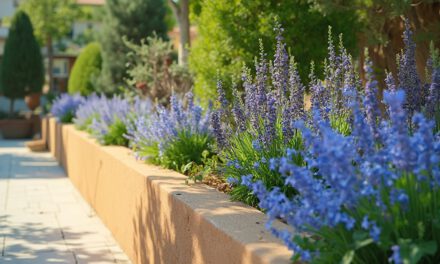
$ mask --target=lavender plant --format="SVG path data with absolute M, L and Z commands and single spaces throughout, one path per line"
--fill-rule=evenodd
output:
M 100 108 L 101 104 L 102 101 L 106 99 L 104 98 L 106 97 L 93 94 L 87 97 L 86 96 L 84 103 L 80 106 L 78 108 L 76 112 L 75 117 L 73 121 L 75 125 L 78 129 L 86 131 L 90 133 L 92 132 L 90 128 L 91 125 L 94 119 L 98 117 L 98 109 Z
M 121 145 L 125 146 L 128 145 L 128 142 L 124 135 L 127 131 L 124 121 L 128 116 L 130 112 L 130 104 L 127 100 L 122 98 L 118 96 L 114 96 L 113 98 L 102 100 L 100 107 L 97 110 L 96 116 L 93 120 L 90 129 L 92 130 L 92 134 L 97 138 L 99 142 L 105 145 Z
M 65 123 L 72 123 L 76 111 L 80 105 L 84 103 L 84 98 L 80 95 L 79 94 L 71 95 L 70 95 L 66 93 L 62 94 L 54 100 L 51 110 L 51 114 L 57 118 L 60 122 Z
M 300 130 L 304 141 L 304 150 L 287 149 L 285 156 L 269 160 L 273 170 L 281 174 L 286 185 L 299 190 L 299 194 L 292 198 L 283 193 L 279 187 L 268 189 L 261 180 L 253 181 L 253 175 L 242 177 L 242 183 L 251 188 L 260 200 L 259 206 L 265 210 L 269 218 L 268 227 L 294 251 L 297 258 L 314 263 L 438 263 L 440 259 L 440 203 L 440 136 L 433 133 L 434 122 L 417 113 L 413 115 L 414 130 L 409 129 L 405 107 L 405 93 L 401 90 L 394 92 L 385 92 L 384 99 L 389 111 L 390 119 L 382 122 L 378 131 L 380 140 L 379 144 L 365 115 L 356 101 L 350 103 L 354 118 L 352 135 L 346 136 L 333 129 L 318 111 L 314 111 L 314 120 L 317 130 L 309 129 L 303 121 L 296 122 L 295 127 Z M 306 232 L 311 236 L 301 237 L 286 230 L 273 229 L 271 225 L 276 218 L 282 218 L 298 232 Z M 298 165 L 294 157 L 299 154 L 304 157 L 305 163 Z
M 223 85 L 220 81 L 218 87 L 218 108 L 211 117 L 212 125 L 222 157 L 227 161 L 224 172 L 234 186 L 231 193 L 233 198 L 256 206 L 259 200 L 251 193 L 249 188 L 241 184 L 241 177 L 252 174 L 254 179 L 261 180 L 266 188 L 271 189 L 276 186 L 289 197 L 293 196 L 296 192 L 291 186 L 285 185 L 280 174 L 276 171 L 270 170 L 268 160 L 283 156 L 287 149 L 302 150 L 302 135 L 291 124 L 301 119 L 311 127 L 318 127 L 311 113 L 318 112 L 322 119 L 329 123 L 331 127 L 347 137 L 353 133 L 353 109 L 346 104 L 347 100 L 359 102 L 359 109 L 365 116 L 368 128 L 376 140 L 380 141 L 381 122 L 387 117 L 382 103 L 377 99 L 380 97 L 378 83 L 374 75 L 373 66 L 367 56 L 364 68 L 366 75 L 366 84 L 362 87 L 360 79 L 354 68 L 352 60 L 343 45 L 341 36 L 337 49 L 333 42 L 331 28 L 329 32 L 328 56 L 325 62 L 324 81 L 320 80 L 315 76 L 312 63 L 308 90 L 311 94 L 311 111 L 304 109 L 304 91 L 306 90 L 299 77 L 294 60 L 287 55 L 282 36 L 282 28 L 278 25 L 274 28 L 278 32 L 275 56 L 272 62 L 268 62 L 263 48 L 255 65 L 255 76 L 250 75 L 250 70 L 244 69 L 242 77 L 243 95 L 240 95 L 237 89 L 233 89 L 234 100 L 231 107 L 223 92 Z M 432 68 L 432 84 L 422 85 L 415 66 L 415 46 L 408 20 L 404 34 L 405 49 L 399 57 L 398 83 L 390 73 L 385 80 L 388 88 L 393 91 L 403 88 L 408 93 L 404 106 L 408 113 L 406 122 L 413 127 L 412 116 L 418 111 L 425 109 L 424 113 L 432 119 L 439 103 L 436 77 L 439 72 Z M 295 159 L 299 166 L 303 162 L 300 154 Z
M 223 158 L 227 161 L 224 167 L 224 172 L 233 186 L 231 193 L 232 198 L 256 206 L 258 201 L 249 188 L 241 183 L 242 176 L 253 174 L 255 179 L 261 180 L 266 187 L 271 188 L 278 185 L 288 197 L 296 195 L 295 189 L 285 185 L 280 174 L 276 171 L 271 170 L 269 160 L 275 157 L 281 157 L 287 149 L 301 149 L 302 143 L 301 135 L 291 126 L 294 121 L 308 116 L 304 101 L 305 87 L 301 81 L 294 58 L 288 56 L 282 36 L 283 29 L 276 24 L 277 37 L 276 49 L 273 62 L 269 62 L 262 47 L 260 56 L 255 65 L 256 76 L 252 76 L 247 68 L 243 69 L 242 80 L 244 93 L 242 97 L 237 88 L 232 89 L 234 101 L 230 105 L 225 96 L 222 83 L 218 82 L 218 110 L 214 111 L 211 119 L 213 130 L 216 136 L 219 150 Z M 356 89 L 355 85 L 356 81 L 351 59 L 341 44 L 340 51 L 335 52 L 333 45 L 330 37 L 330 61 L 338 60 L 344 62 L 327 67 L 326 73 L 332 81 L 323 82 L 317 79 L 312 72 L 310 76 L 310 89 L 312 93 L 312 107 L 333 120 L 334 125 L 344 130 L 348 130 L 346 121 L 347 111 L 343 111 L 340 96 L 344 90 L 338 90 L 337 85 L 341 84 L 348 89 Z M 302 164 L 302 156 L 296 156 L 296 163 Z
M 172 95 L 170 99 L 170 108 L 166 108 L 160 105 L 156 105 L 156 111 L 149 116 L 139 116 L 135 121 L 133 126 L 129 127 L 127 137 L 131 142 L 131 145 L 135 152 L 137 157 L 175 170 L 185 172 L 185 167 L 189 164 L 202 164 L 204 159 L 212 154 L 213 137 L 209 125 L 210 109 L 204 111 L 200 105 L 194 102 L 192 92 L 186 94 L 186 108 L 183 99 L 179 99 L 176 95 Z
M 127 132 L 127 127 L 132 125 L 138 115 L 148 115 L 152 109 L 151 101 L 138 99 L 137 97 L 132 104 L 128 99 L 117 96 L 110 98 L 103 96 L 91 95 L 86 101 L 78 110 L 75 122 L 78 127 L 87 131 L 97 138 L 99 142 L 105 145 L 117 145 L 128 146 L 128 139 L 124 136 Z

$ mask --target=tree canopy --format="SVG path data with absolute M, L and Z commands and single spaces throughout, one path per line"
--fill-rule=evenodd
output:
M 71 31 L 73 21 L 79 15 L 79 10 L 74 0 L 25 0 L 19 7 L 28 14 L 34 26 L 35 34 L 40 43 L 46 43 L 48 36 L 54 39 L 57 39 L 62 37 Z
M 259 53 L 260 46 L 259 42 L 261 38 L 265 51 L 270 58 L 273 53 L 276 33 L 273 28 L 277 20 L 284 29 L 284 35 L 288 50 L 295 58 L 298 63 L 301 76 L 305 79 L 309 71 L 308 66 L 312 60 L 318 63 L 317 68 L 319 73 L 322 68 L 321 62 L 325 59 L 327 47 L 327 36 L 328 26 L 332 26 L 335 34 L 344 33 L 344 45 L 352 52 L 356 44 L 356 17 L 352 12 L 342 11 L 334 11 L 324 15 L 306 1 L 297 0 L 287 1 L 241 0 L 226 0 L 210 1 L 206 0 L 197 6 L 196 10 L 200 14 L 195 18 L 199 28 L 199 38 L 194 44 L 190 54 L 190 67 L 196 75 L 196 85 L 195 90 L 197 95 L 206 98 L 212 98 L 216 91 L 215 84 L 218 76 L 224 80 L 231 80 L 234 76 L 236 81 L 240 81 L 240 74 L 244 63 L 248 66 L 252 66 L 254 62 L 254 55 Z

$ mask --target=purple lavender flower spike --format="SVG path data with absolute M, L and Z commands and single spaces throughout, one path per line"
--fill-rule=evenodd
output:
M 233 93 L 234 101 L 232 109 L 232 112 L 234 116 L 235 122 L 239 132 L 244 132 L 246 129 L 246 120 L 245 113 L 243 107 L 243 103 L 237 89 L 236 85 L 234 84 L 232 89 Z
M 296 64 L 293 59 L 290 66 L 289 75 L 290 97 L 291 113 L 294 119 L 301 119 L 305 117 L 304 100 L 304 96 L 305 90 L 304 86 L 301 81 Z
M 267 99 L 266 95 L 267 91 L 266 87 L 267 79 L 268 68 L 268 64 L 266 60 L 266 55 L 264 52 L 263 45 L 261 41 L 260 43 L 260 57 L 259 61 L 256 61 L 256 66 L 255 64 L 256 72 L 256 93 L 255 97 L 256 101 L 257 112 L 259 116 L 264 116 L 266 112 Z
M 223 109 L 227 109 L 228 105 L 228 100 L 226 99 L 226 95 L 224 90 L 223 87 L 222 81 L 220 79 L 217 81 L 217 85 L 218 101 L 219 101 L 221 106 Z
M 376 139 L 378 138 L 377 123 L 380 116 L 379 104 L 377 98 L 378 94 L 378 82 L 374 79 L 374 75 L 372 67 L 372 63 L 369 59 L 367 53 L 366 57 L 364 69 L 366 73 L 366 77 L 367 81 L 365 88 L 365 95 L 364 104 L 366 115 L 367 121 L 371 129 L 373 134 Z
M 265 129 L 262 141 L 265 145 L 269 145 L 272 141 L 275 136 L 276 132 L 276 124 L 277 114 L 276 99 L 275 95 L 271 93 L 270 93 L 266 96 L 268 96 L 267 106 L 267 110 L 264 121 L 265 121 Z
M 407 109 L 410 119 L 414 113 L 421 110 L 423 99 L 422 95 L 423 93 L 423 88 L 419 76 L 417 72 L 416 63 L 415 53 L 416 47 L 415 43 L 413 39 L 413 33 L 410 28 L 410 24 L 408 19 L 404 19 L 405 27 L 403 38 L 405 46 L 404 51 L 401 55 L 398 67 L 398 77 L 400 85 L 400 89 L 404 90 L 407 96 L 405 104 L 405 109 Z
M 284 30 L 281 25 L 277 23 L 274 30 L 277 34 L 276 39 L 277 41 L 275 54 L 271 74 L 272 72 L 272 83 L 279 97 L 278 99 L 281 100 L 278 103 L 286 99 L 287 95 L 287 85 L 289 73 L 289 60 L 287 52 L 285 47 L 285 43 L 283 43 L 283 38 L 282 34 Z
M 213 129 L 213 133 L 214 135 L 217 140 L 218 147 L 221 149 L 227 146 L 227 140 L 224 133 L 222 125 L 219 111 L 213 111 L 211 115 L 211 125 Z
M 429 90 L 429 95 L 427 99 L 427 115 L 431 118 L 435 117 L 435 115 L 439 112 L 440 108 L 440 67 L 438 67 L 433 70 L 432 77 L 432 81 Z
M 403 170 L 412 171 L 415 163 L 414 156 L 408 135 L 407 116 L 403 107 L 403 103 L 405 102 L 405 91 L 399 90 L 394 93 L 384 92 L 384 102 L 388 105 L 389 109 L 391 127 L 389 131 L 385 130 L 382 132 L 385 139 L 386 137 L 386 142 L 387 150 L 390 155 L 390 161 L 398 168 Z M 385 133 L 389 133 L 386 136 Z
M 389 73 L 386 73 L 385 83 L 388 90 L 392 92 L 395 92 L 397 90 L 395 81 L 393 76 L 391 72 L 387 72 Z

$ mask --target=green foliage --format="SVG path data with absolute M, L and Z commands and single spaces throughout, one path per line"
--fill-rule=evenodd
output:
M 412 8 L 426 4 L 434 4 L 437 0 L 421 0 L 415 5 L 413 0 L 389 0 L 385 1 L 381 0 L 362 0 L 340 1 L 316 0 L 311 0 L 310 3 L 313 3 L 314 8 L 325 14 L 331 13 L 338 10 L 345 10 L 353 14 L 358 22 L 355 28 L 359 32 L 365 36 L 369 45 L 378 43 L 387 45 L 390 39 L 389 30 L 385 25 L 394 18 L 398 18 L 403 16 L 410 17 L 415 21 L 417 20 L 421 21 L 431 19 L 433 17 L 424 17 L 423 12 L 419 12 Z M 420 37 L 430 40 L 438 40 L 439 28 L 434 22 L 428 29 L 425 25 L 419 29 L 426 30 L 425 35 Z M 434 5 L 430 7 L 426 6 L 425 8 L 430 8 L 435 9 Z
M 167 29 L 165 20 L 166 10 L 164 0 L 107 0 L 105 8 L 105 14 L 100 39 L 100 43 L 102 48 L 103 64 L 103 69 L 99 81 L 99 89 L 105 92 L 112 92 L 116 91 L 118 87 L 124 84 L 124 80 L 127 76 L 125 70 L 127 62 L 126 54 L 130 50 L 125 45 L 122 38 L 124 36 L 130 41 L 136 43 L 140 43 L 142 39 L 153 35 L 153 31 L 161 38 L 166 39 Z
M 217 71 L 224 83 L 230 83 L 231 78 L 240 79 L 239 75 L 244 62 L 249 66 L 253 64 L 254 57 L 259 51 L 259 39 L 261 39 L 266 50 L 275 50 L 272 45 L 276 35 L 273 29 L 275 20 L 279 21 L 285 29 L 284 33 L 286 46 L 292 48 L 288 51 L 293 55 L 298 63 L 301 76 L 306 79 L 310 60 L 323 61 L 326 55 L 326 42 L 324 41 L 329 24 L 333 27 L 333 32 L 344 34 L 345 46 L 352 51 L 356 45 L 356 16 L 351 12 L 335 10 L 325 16 L 306 1 L 297 0 L 291 1 L 236 0 L 232 1 L 224 0 L 218 1 L 204 1 L 199 7 L 202 11 L 197 19 L 200 36 L 191 51 L 190 58 L 190 67 L 196 73 L 195 88 L 196 94 L 203 98 L 212 98 L 215 94 L 215 83 L 217 79 Z M 322 65 L 317 66 L 318 73 L 322 73 Z
M 158 100 L 159 103 L 166 103 L 174 90 L 175 93 L 184 93 L 188 92 L 192 84 L 192 80 L 187 68 L 178 65 L 173 58 L 175 54 L 172 47 L 172 43 L 164 40 L 155 35 L 142 40 L 140 46 L 124 39 L 126 46 L 131 50 L 127 55 L 129 62 L 127 73 L 129 77 L 127 83 L 138 90 L 141 94 L 149 97 L 153 100 Z
M 188 176 L 187 184 L 191 180 L 195 181 L 193 182 L 201 181 L 207 176 L 214 174 L 219 176 L 221 172 L 219 170 L 220 165 L 223 162 L 218 156 L 207 150 L 202 151 L 202 156 L 201 165 L 194 162 L 190 162 L 182 167 L 181 168 L 180 172 Z
M 330 118 L 330 123 L 332 127 L 340 133 L 346 136 L 351 134 L 351 125 L 348 121 L 350 117 L 351 116 L 347 113 L 343 114 L 337 115 L 331 115 Z
M 41 92 L 44 81 L 44 70 L 42 57 L 39 45 L 33 34 L 33 28 L 30 20 L 27 14 L 22 11 L 18 11 L 14 16 L 12 20 L 8 38 L 5 44 L 4 53 L 1 70 L 1 88 L 4 95 L 12 100 L 22 98 L 28 94 L 33 93 Z
M 89 95 L 95 91 L 94 79 L 99 75 L 101 68 L 102 61 L 101 50 L 99 44 L 95 42 L 91 43 L 84 48 L 74 64 L 69 80 L 68 86 L 68 90 L 70 94 L 81 93 L 81 95 Z
M 277 136 L 269 146 L 261 146 L 254 144 L 259 137 L 258 133 L 250 129 L 237 135 L 231 136 L 228 147 L 223 151 L 222 156 L 227 157 L 228 162 L 224 167 L 224 171 L 226 176 L 241 181 L 241 176 L 252 174 L 256 180 L 261 180 L 269 190 L 276 186 L 281 188 L 282 192 L 289 196 L 295 195 L 297 192 L 292 188 L 284 184 L 284 180 L 279 173 L 270 169 L 270 159 L 285 156 L 287 148 L 300 150 L 302 146 L 302 139 L 300 134 L 296 133 L 292 139 L 284 139 L 282 132 L 280 120 L 278 118 L 277 123 Z M 258 199 L 245 185 L 237 185 L 232 189 L 231 194 L 233 200 L 241 201 L 252 206 L 258 206 Z M 301 165 L 303 161 L 301 155 L 295 155 L 295 162 Z
M 114 123 L 109 126 L 109 130 L 107 134 L 103 136 L 103 144 L 106 145 L 113 145 L 128 146 L 128 139 L 123 136 L 128 133 L 127 132 L 127 128 L 125 124 L 125 123 L 118 119 L 114 122 Z
M 203 157 L 202 155 L 206 151 L 211 154 L 211 146 L 213 142 L 213 138 L 206 134 L 192 133 L 188 133 L 184 131 L 181 131 L 176 139 L 172 140 L 167 148 L 165 149 L 164 154 L 161 160 L 161 164 L 166 167 L 180 171 L 182 168 L 184 166 L 191 162 L 198 164 L 202 164 Z
M 91 126 L 92 124 L 94 119 L 98 119 L 99 117 L 99 115 L 95 114 L 90 116 L 80 125 L 79 125 L 74 122 L 75 123 L 75 127 L 79 130 L 84 131 L 90 134 L 93 134 L 93 129 L 92 131 Z
M 29 15 L 35 30 L 35 34 L 40 42 L 41 43 L 45 43 L 49 36 L 54 39 L 58 39 L 64 36 L 71 31 L 71 27 L 74 20 L 80 13 L 76 1 L 72 0 L 26 0 L 20 4 L 20 8 L 25 11 Z
M 159 155 L 159 148 L 157 144 L 152 146 L 139 146 L 136 150 L 140 156 L 149 157 L 149 161 L 155 164 L 187 174 L 191 174 L 194 175 L 204 169 L 198 165 L 204 165 L 209 163 L 213 165 L 211 159 L 213 155 L 212 147 L 214 140 L 210 135 L 202 133 L 191 133 L 184 131 L 180 131 L 177 137 L 168 143 L 166 147 L 163 151 L 162 155 Z
M 68 124 L 72 123 L 75 116 L 73 112 L 70 111 L 68 112 L 60 118 L 60 122 L 64 124 Z

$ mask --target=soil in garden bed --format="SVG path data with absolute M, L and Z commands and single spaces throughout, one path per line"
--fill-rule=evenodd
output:
M 225 179 L 221 177 L 219 177 L 215 175 L 207 175 L 201 182 L 216 189 L 221 192 L 228 193 L 232 190 L 231 189 L 229 182 L 228 184 Z

